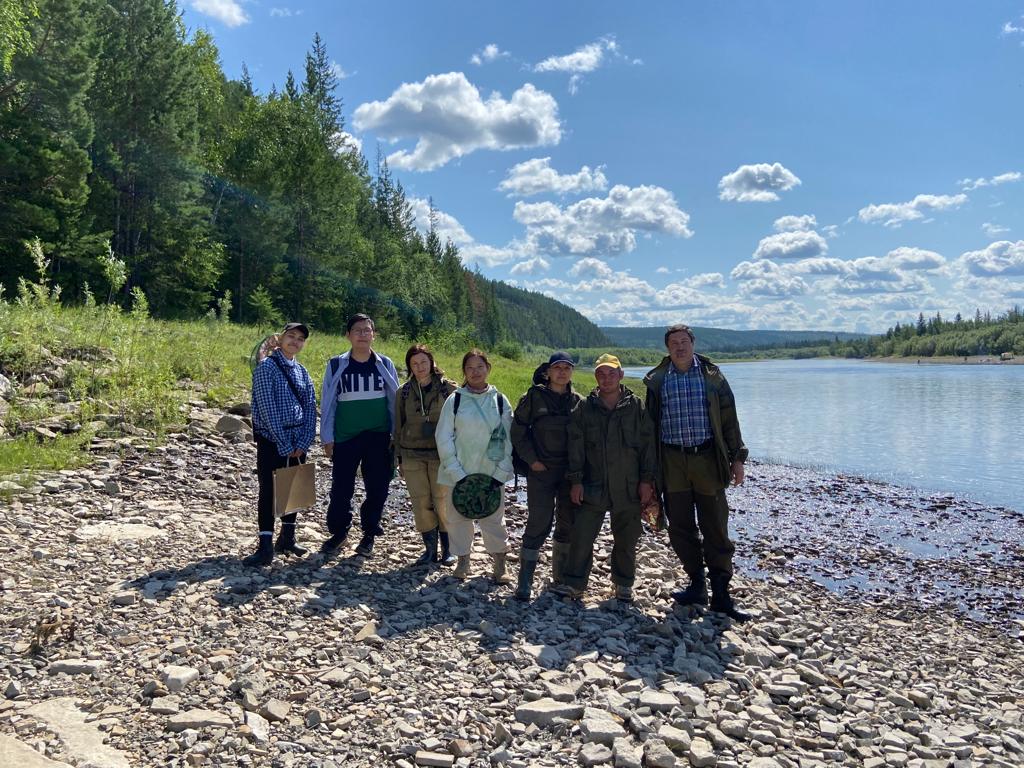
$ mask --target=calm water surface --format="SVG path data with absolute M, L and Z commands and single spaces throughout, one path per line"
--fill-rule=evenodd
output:
M 945 491 L 1024 511 L 1024 365 L 991 366 L 888 364 L 857 361 L 807 360 L 723 364 L 723 370 L 735 393 L 743 437 L 754 458 L 842 471 L 934 491 Z M 649 369 L 627 369 L 628 376 L 641 376 Z

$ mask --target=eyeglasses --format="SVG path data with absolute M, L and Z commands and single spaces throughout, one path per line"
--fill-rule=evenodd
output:
M 367 335 L 371 335 L 375 332 L 373 328 L 354 328 L 348 332 L 353 335 L 358 335 L 362 336 Z

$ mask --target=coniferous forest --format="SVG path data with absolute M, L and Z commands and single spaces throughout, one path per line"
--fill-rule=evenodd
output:
M 282 74 L 281 85 L 259 94 L 244 68 L 240 81 L 226 78 L 211 34 L 185 28 L 176 4 L 162 0 L 1 0 L 0 5 L 0 283 L 11 296 L 20 278 L 35 275 L 39 247 L 65 303 L 91 298 L 126 304 L 142 290 L 154 315 L 171 318 L 216 314 L 243 323 L 276 323 L 286 316 L 335 332 L 352 311 L 369 311 L 385 330 L 410 337 L 483 343 L 520 342 L 557 346 L 592 346 L 606 343 L 603 334 L 579 313 L 549 298 L 487 279 L 463 265 L 456 244 L 439 239 L 433 220 L 417 226 L 403 188 L 378 151 L 371 164 L 345 137 L 344 100 L 323 39 L 317 34 L 299 69 Z

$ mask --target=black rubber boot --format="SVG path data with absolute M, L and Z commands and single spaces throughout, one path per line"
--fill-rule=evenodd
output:
M 728 586 L 731 575 L 725 574 L 717 574 L 710 578 L 712 593 L 710 604 L 710 609 L 728 616 L 738 622 L 744 622 L 749 620 L 752 616 L 739 610 L 735 605 L 729 593 Z
M 520 564 L 517 587 L 513 596 L 518 600 L 525 601 L 530 601 L 533 581 L 539 557 L 539 551 L 534 550 L 522 549 L 520 555 Z
M 260 567 L 269 565 L 272 563 L 274 555 L 274 547 L 271 535 L 261 535 L 259 538 L 259 544 L 257 549 L 254 553 L 243 560 L 244 565 L 250 567 Z
M 672 596 L 676 603 L 683 605 L 695 605 L 708 606 L 708 593 L 707 584 L 703 572 L 697 578 L 691 578 L 690 584 L 683 590 L 673 592 Z
M 457 562 L 457 558 L 450 553 L 449 534 L 445 531 L 439 531 L 439 539 L 441 548 L 441 552 L 437 562 L 445 566 L 449 566 L 453 565 Z
M 415 561 L 414 565 L 419 566 L 427 565 L 437 561 L 438 530 L 436 529 L 422 533 L 422 536 L 425 548 L 423 554 Z
M 360 541 L 355 550 L 356 554 L 363 557 L 370 557 L 372 553 L 375 538 L 374 534 L 364 533 Z
M 570 548 L 570 544 L 566 542 L 553 541 L 552 542 L 551 567 L 551 577 L 553 585 L 559 583 L 561 580 L 565 562 L 568 556 Z
M 292 554 L 298 557 L 303 557 L 308 553 L 307 549 L 296 544 L 296 524 L 294 523 L 283 523 L 280 533 L 275 543 L 274 548 L 275 552 Z

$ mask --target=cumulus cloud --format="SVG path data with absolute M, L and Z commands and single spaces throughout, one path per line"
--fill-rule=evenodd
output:
M 774 223 L 774 229 L 778 232 L 803 231 L 808 231 L 816 229 L 817 225 L 816 217 L 813 215 L 787 215 L 776 219 Z
M 624 58 L 614 37 L 607 36 L 581 47 L 569 54 L 548 57 L 534 66 L 534 72 L 561 72 L 570 74 L 569 87 L 570 94 L 575 95 L 582 80 L 582 75 L 596 70 L 611 57 Z M 643 64 L 639 59 L 633 59 L 632 64 Z
M 357 154 L 362 152 L 362 143 L 361 139 L 345 131 L 341 131 L 334 135 L 342 151 L 353 152 Z
M 284 18 L 301 15 L 302 11 L 300 10 L 293 10 L 288 7 L 271 7 L 269 14 L 271 17 Z
M 395 168 L 420 171 L 433 170 L 455 159 L 480 149 L 504 150 L 556 144 L 562 139 L 556 100 L 551 95 L 528 84 L 515 91 L 508 101 L 496 92 L 484 99 L 461 71 L 427 77 L 423 82 L 402 84 L 387 100 L 364 103 L 354 111 L 354 126 L 361 131 L 372 131 L 384 139 L 395 141 L 405 138 L 417 138 L 414 150 L 401 150 L 388 156 L 388 163 Z
M 858 213 L 859 221 L 866 223 L 880 223 L 888 227 L 898 227 L 908 221 L 920 220 L 935 212 L 958 208 L 967 201 L 967 196 L 963 193 L 955 195 L 933 195 L 927 194 L 917 195 L 912 201 L 900 203 L 871 204 L 861 209 Z
M 500 58 L 508 57 L 510 54 L 506 51 L 502 51 L 496 44 L 491 43 L 475 53 L 470 57 L 470 62 L 478 66 L 495 61 Z
M 514 275 L 531 275 L 549 271 L 551 264 L 541 257 L 536 257 L 531 259 L 516 263 L 510 270 L 510 273 Z
M 531 159 L 513 166 L 509 171 L 507 176 L 499 185 L 497 189 L 508 192 L 510 197 L 516 196 L 521 197 L 547 193 L 563 195 L 605 190 L 608 183 L 601 166 L 593 170 L 588 166 L 583 166 L 576 174 L 560 174 L 550 166 L 550 157 Z
M 655 304 L 660 307 L 682 309 L 702 307 L 708 305 L 708 298 L 688 281 L 684 283 L 672 283 L 657 291 L 655 298 Z
M 1012 21 L 1005 22 L 1001 30 L 1003 35 L 1024 34 L 1024 15 L 1021 18 L 1021 23 L 1017 24 Z
M 701 273 L 686 279 L 686 284 L 691 287 L 695 288 L 704 287 L 709 287 L 724 288 L 724 278 L 721 273 L 715 272 L 713 273 Z
M 995 186 L 1018 181 L 1022 178 L 1021 172 L 1008 172 L 988 178 L 964 179 L 958 181 L 958 185 L 965 191 L 972 191 L 982 187 Z
M 215 19 L 232 28 L 248 23 L 250 20 L 237 0 L 192 0 L 191 5 L 197 12 Z
M 579 260 L 569 269 L 568 275 L 575 278 L 585 279 L 590 278 L 606 278 L 611 276 L 615 271 L 603 260 L 591 257 L 587 257 Z
M 737 170 L 721 178 L 718 185 L 720 199 L 726 201 L 749 202 L 767 202 L 779 200 L 778 191 L 786 191 L 802 183 L 798 177 L 779 163 L 771 164 L 764 163 L 740 166 Z
M 1003 226 L 996 223 L 986 222 L 981 225 L 982 230 L 986 236 L 993 238 L 1010 231 L 1008 227 Z
M 538 252 L 566 255 L 608 254 L 613 255 L 634 250 L 638 234 L 647 235 L 663 234 L 686 238 L 693 234 L 689 227 L 689 215 L 679 208 L 672 194 L 661 187 L 651 186 L 631 187 L 616 184 L 605 198 L 586 198 L 564 208 L 551 202 L 535 203 L 516 202 L 513 217 L 527 228 L 526 239 L 530 247 Z
M 474 239 L 457 219 L 457 218 L 435 207 L 434 212 L 436 232 L 442 243 L 449 239 L 459 247 L 473 243 Z M 412 213 L 415 218 L 416 226 L 424 235 L 430 228 L 430 203 L 428 199 L 412 197 L 407 199 Z
M 658 274 L 669 274 L 671 271 L 668 267 L 662 266 L 660 266 L 654 271 Z
M 759 243 L 753 255 L 755 259 L 803 259 L 824 256 L 828 251 L 828 246 L 824 238 L 815 231 L 794 230 L 781 232 L 763 238 Z
M 1024 276 L 1024 240 L 1012 241 L 998 241 L 993 243 L 981 250 L 965 252 L 959 259 L 971 275 L 984 278 Z
M 882 273 L 877 277 L 873 279 L 865 267 L 861 276 L 840 277 L 831 288 L 836 292 L 846 294 L 855 294 L 912 293 L 923 294 L 931 291 L 931 285 L 919 275 Z
M 808 284 L 799 276 L 781 274 L 768 277 L 751 279 L 742 283 L 740 293 L 745 296 L 778 297 L 786 297 L 804 295 L 810 290 Z

